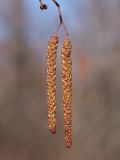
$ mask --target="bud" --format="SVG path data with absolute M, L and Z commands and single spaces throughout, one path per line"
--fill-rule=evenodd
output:
M 40 7 L 41 10 L 46 9 L 49 7 L 45 4 L 41 4 Z
M 46 9 L 49 7 L 45 4 L 43 4 L 43 8 Z
M 40 5 L 40 9 L 43 10 L 43 5 Z

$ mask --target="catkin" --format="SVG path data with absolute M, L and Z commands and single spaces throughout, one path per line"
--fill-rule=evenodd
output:
M 71 90 L 72 84 L 72 72 L 71 74 L 72 69 L 71 64 L 72 66 L 71 57 L 71 47 L 70 43 L 72 43 L 68 40 L 66 40 L 63 42 L 63 46 L 61 50 L 62 64 L 62 80 L 63 96 L 63 103 L 64 119 L 64 123 L 65 135 L 66 145 L 69 149 L 70 148 L 72 144 L 71 129 L 71 104 L 72 88 Z
M 59 41 L 57 36 L 55 35 L 54 37 L 53 35 L 49 41 L 47 49 L 47 58 L 46 56 L 47 62 L 47 97 L 48 113 L 48 119 L 50 131 L 53 133 L 56 133 L 56 74 L 55 76 L 56 72 L 56 65 L 57 49 L 58 41 Z

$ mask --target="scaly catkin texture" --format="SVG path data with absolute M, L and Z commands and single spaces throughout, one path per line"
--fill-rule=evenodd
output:
M 72 84 L 72 72 L 71 74 L 72 69 L 71 64 L 72 66 L 71 57 L 71 47 L 70 43 L 72 43 L 68 40 L 66 40 L 63 42 L 63 46 L 61 51 L 62 63 L 62 79 L 63 95 L 63 102 L 64 118 L 64 122 L 65 136 L 66 144 L 68 148 L 70 148 L 72 144 L 71 129 L 71 104 L 72 88 L 71 90 Z
M 50 131 L 53 133 L 56 133 L 56 74 L 55 76 L 56 72 L 56 65 L 57 49 L 58 41 L 59 41 L 57 36 L 52 36 L 50 40 L 49 41 L 47 49 L 47 58 L 46 56 L 47 62 L 47 97 L 48 113 L 48 119 Z

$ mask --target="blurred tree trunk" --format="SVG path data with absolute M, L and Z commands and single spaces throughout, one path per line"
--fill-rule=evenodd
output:
M 26 15 L 24 9 L 23 1 L 21 0 L 19 1 L 13 0 L 14 4 L 13 10 L 14 8 L 15 12 L 14 14 L 15 24 L 13 24 L 14 29 L 13 36 L 16 43 L 16 55 L 15 59 L 16 65 L 17 83 L 18 89 L 19 89 L 19 93 L 20 95 L 20 91 L 23 89 L 24 83 L 25 70 L 29 60 L 29 48 L 26 37 L 26 33 L 27 29 L 25 25 L 26 22 L 25 21 L 26 16 L 24 15 Z

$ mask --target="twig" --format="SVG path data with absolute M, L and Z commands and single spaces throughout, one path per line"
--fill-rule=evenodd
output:
M 57 0 L 53 0 L 53 1 L 56 5 L 58 9 L 60 20 L 61 25 L 62 23 L 63 22 L 61 13 L 60 6 L 56 1 Z
M 57 28 L 55 35 L 57 36 L 58 31 L 61 25 L 61 23 L 60 23 Z
M 56 5 L 58 9 L 60 21 L 60 25 L 59 23 L 58 27 L 56 31 L 56 35 L 58 31 L 61 24 L 62 24 L 65 30 L 66 34 L 66 40 L 68 40 L 68 33 L 65 25 L 62 19 L 61 10 L 60 11 L 60 6 L 56 0 L 53 0 L 53 1 Z
M 65 30 L 66 34 L 66 40 L 68 40 L 68 34 L 67 29 L 63 21 L 61 12 L 60 7 L 60 6 L 56 0 L 52 0 L 56 5 L 58 9 L 59 16 L 60 20 L 60 24 L 59 24 L 55 34 L 56 36 L 61 25 L 62 24 Z M 40 6 L 41 9 L 44 10 L 42 9 L 47 9 L 48 8 L 47 5 L 42 2 L 42 0 L 39 0 L 41 5 Z

